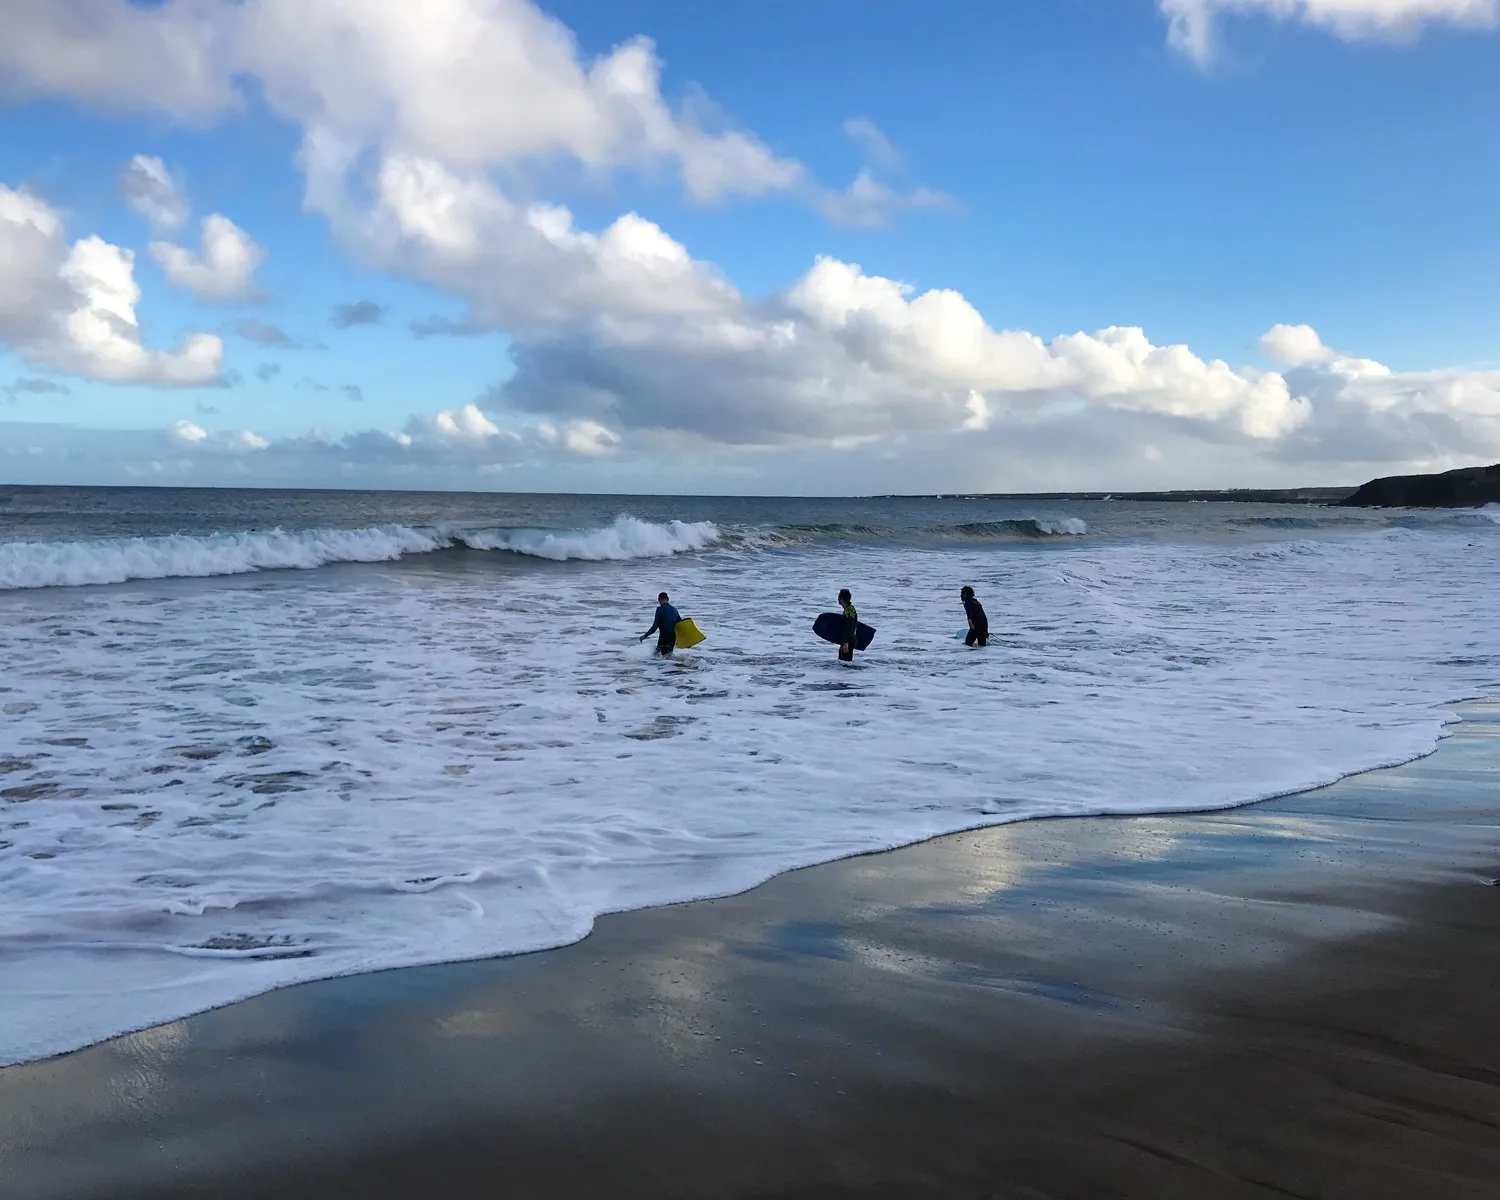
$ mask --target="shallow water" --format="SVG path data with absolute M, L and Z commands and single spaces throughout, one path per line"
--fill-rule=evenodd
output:
M 189 521 L 192 493 L 42 496 L 29 492 L 0 528 L 0 710 L 6 718 L 0 752 L 0 1063 L 38 1057 L 306 978 L 549 947 L 581 937 L 601 912 L 736 891 L 792 867 L 972 826 L 1041 815 L 1218 808 L 1303 788 L 1431 750 L 1450 700 L 1491 690 L 1500 676 L 1490 599 L 1500 533 L 1487 514 L 1381 514 L 1267 506 L 641 500 L 639 520 L 617 520 L 609 498 L 352 498 L 339 526 L 336 493 L 271 496 L 257 520 L 253 493 L 210 494 Z M 880 630 L 872 650 L 847 668 L 808 629 L 841 585 L 853 587 L 861 618 Z M 663 663 L 636 641 L 663 586 L 710 640 Z M 959 583 L 977 587 L 994 631 L 988 650 L 963 647 Z

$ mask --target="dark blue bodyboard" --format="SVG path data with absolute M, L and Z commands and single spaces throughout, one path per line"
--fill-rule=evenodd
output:
M 842 645 L 844 618 L 842 613 L 829 613 L 820 614 L 813 625 L 813 632 L 822 639 L 836 645 Z M 857 621 L 855 649 L 862 651 L 867 649 L 875 636 L 876 629 Z

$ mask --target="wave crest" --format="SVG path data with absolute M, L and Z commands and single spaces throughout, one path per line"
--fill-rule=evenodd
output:
M 603 528 L 564 531 L 520 530 L 441 531 L 394 525 L 352 530 L 322 529 L 289 532 L 278 530 L 56 542 L 0 543 L 0 590 L 117 584 L 133 580 L 223 576 L 282 569 L 311 569 L 340 562 L 361 563 L 387 562 L 462 546 L 484 551 L 504 551 L 551 560 L 612 560 L 659 557 L 706 548 L 720 540 L 719 529 L 710 522 L 654 524 L 625 515 Z
M 1085 520 L 1069 517 L 1029 518 L 982 522 L 973 522 L 936 527 L 931 531 L 940 536 L 967 538 L 1076 536 L 1087 535 L 1088 529 Z
M 490 531 L 463 534 L 457 539 L 473 549 L 505 551 L 557 561 L 579 560 L 594 561 L 663 557 L 707 548 L 720 540 L 720 530 L 711 522 L 689 523 L 675 520 L 665 524 L 654 524 L 623 514 L 609 526 L 589 530 L 561 531 L 530 530 Z
M 336 562 L 381 562 L 440 549 L 449 542 L 433 532 L 393 525 L 356 530 L 267 531 L 116 539 L 70 542 L 36 542 L 0 544 L 0 590 L 112 584 L 131 580 L 232 575 L 272 569 L 310 569 Z

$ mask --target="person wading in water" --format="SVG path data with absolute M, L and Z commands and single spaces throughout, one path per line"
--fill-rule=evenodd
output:
M 989 630 L 987 616 L 983 607 L 977 599 L 973 587 L 965 585 L 961 589 L 960 595 L 967 615 L 969 628 L 964 643 L 969 646 L 986 646 Z
M 839 592 L 838 599 L 842 609 L 843 620 L 842 641 L 837 655 L 841 661 L 849 662 L 853 660 L 857 636 L 858 616 L 852 601 L 852 595 L 848 589 L 844 589 Z
M 658 595 L 658 604 L 653 625 L 638 640 L 644 642 L 653 632 L 658 634 L 657 654 L 664 657 L 672 655 L 676 644 L 676 627 L 681 618 L 677 609 L 670 604 L 668 594 L 664 591 Z

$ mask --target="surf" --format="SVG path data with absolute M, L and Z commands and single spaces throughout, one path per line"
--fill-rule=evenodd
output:
M 339 563 L 379 563 L 455 549 L 508 553 L 552 561 L 611 561 L 663 557 L 705 549 L 718 543 L 723 535 L 712 522 L 654 524 L 623 514 L 608 526 L 576 530 L 423 528 L 392 524 L 360 529 L 267 530 L 65 541 L 0 543 L 0 591 L 106 585 L 142 580 L 228 576 L 276 570 L 308 570 Z

